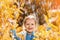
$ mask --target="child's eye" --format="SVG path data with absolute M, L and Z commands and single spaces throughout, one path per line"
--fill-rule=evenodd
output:
M 29 25 L 28 23 L 27 25 Z
M 30 24 L 33 25 L 35 24 Z

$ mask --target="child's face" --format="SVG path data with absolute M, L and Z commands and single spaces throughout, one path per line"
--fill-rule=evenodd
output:
M 36 23 L 34 19 L 27 19 L 25 23 L 25 25 L 26 31 L 30 33 L 33 32 L 36 26 Z

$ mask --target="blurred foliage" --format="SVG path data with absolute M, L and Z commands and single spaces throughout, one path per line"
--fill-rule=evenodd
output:
M 30 15 L 30 14 L 35 14 L 38 20 L 39 23 L 39 26 L 37 31 L 40 33 L 35 35 L 35 36 L 38 35 L 40 40 L 47 40 L 48 39 L 48 40 L 60 40 L 60 11 L 55 11 L 55 12 L 49 11 L 51 7 L 53 2 L 53 0 L 0 0 L 0 40 L 8 40 L 9 39 L 9 40 L 13 40 L 13 38 L 12 38 L 12 34 L 11 34 L 10 30 L 16 30 L 17 34 L 18 32 L 22 31 L 22 27 L 21 26 L 22 26 L 23 22 L 24 19 L 27 15 Z M 53 21 L 52 22 L 48 20 L 53 19 Z M 45 22 L 48 26 L 44 26 Z M 56 18 L 56 19 L 55 18 Z M 55 20 L 54 20 L 55 19 Z M 34 39 L 35 40 L 35 39 Z

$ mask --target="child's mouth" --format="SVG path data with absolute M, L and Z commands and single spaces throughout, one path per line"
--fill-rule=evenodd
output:
M 34 28 L 29 28 L 27 29 L 32 30 Z

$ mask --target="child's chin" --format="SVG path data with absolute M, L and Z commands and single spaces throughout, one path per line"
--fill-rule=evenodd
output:
M 34 32 L 30 30 L 27 32 L 31 33 Z

